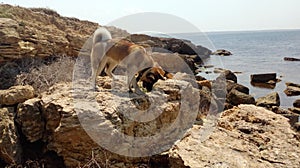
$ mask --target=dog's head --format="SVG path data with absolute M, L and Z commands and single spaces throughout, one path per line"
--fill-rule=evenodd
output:
M 151 68 L 147 68 L 139 72 L 139 74 L 137 78 L 137 81 L 141 81 L 143 86 L 143 87 L 147 89 L 147 91 L 151 91 L 153 87 L 153 86 L 159 79 L 164 80 L 173 78 L 173 75 L 170 73 L 165 71 L 160 67 L 149 67 Z

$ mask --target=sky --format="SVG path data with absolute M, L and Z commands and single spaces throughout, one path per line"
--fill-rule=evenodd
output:
M 81 0 L 77 1 L 73 0 L 0 0 L 1 3 L 17 5 L 24 7 L 43 7 L 53 9 L 63 16 L 74 17 L 99 23 L 101 25 L 107 25 L 125 16 L 146 12 L 156 12 L 169 14 L 181 18 L 195 26 L 201 31 L 205 32 L 216 31 L 234 31 L 257 30 L 291 29 L 300 29 L 300 0 L 177 0 L 150 0 L 146 1 L 142 0 L 88 0 Z M 150 20 L 146 18 L 140 20 L 141 24 Z M 163 24 L 168 24 L 167 21 Z M 190 31 L 188 30 L 180 30 L 183 31 Z M 177 25 L 180 27 L 181 23 Z M 176 29 L 176 25 L 173 29 Z

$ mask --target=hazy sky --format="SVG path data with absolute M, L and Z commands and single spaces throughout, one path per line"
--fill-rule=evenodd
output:
M 149 0 L 147 1 L 141 0 L 81 0 L 77 1 L 73 0 L 1 0 L 0 2 L 27 7 L 44 7 L 53 9 L 63 16 L 75 17 L 81 19 L 97 22 L 102 25 L 105 25 L 121 17 L 140 12 L 160 12 L 175 15 L 184 19 L 195 25 L 197 27 L 202 31 L 223 31 L 246 30 L 284 29 L 300 29 L 300 0 L 177 0 Z

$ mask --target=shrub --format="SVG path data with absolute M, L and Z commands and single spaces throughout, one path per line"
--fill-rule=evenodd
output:
M 52 58 L 53 60 L 44 61 L 41 63 L 42 62 L 37 62 L 30 67 L 27 71 L 28 72 L 21 72 L 18 76 L 17 74 L 15 84 L 18 85 L 29 85 L 33 86 L 33 87 L 37 93 L 40 93 L 45 91 L 56 83 L 63 82 L 72 82 L 73 67 L 75 63 L 74 59 L 70 57 L 62 56 L 64 57 L 58 57 Z

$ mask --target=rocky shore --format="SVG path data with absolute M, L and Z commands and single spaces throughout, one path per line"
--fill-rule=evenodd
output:
M 285 167 L 298 168 L 300 164 L 300 125 L 298 120 L 300 113 L 300 100 L 296 100 L 289 109 L 281 109 L 278 93 L 274 92 L 256 99 L 249 93 L 249 88 L 238 83 L 237 76 L 229 70 L 219 69 L 217 78 L 208 80 L 200 76 L 195 76 L 199 67 L 203 66 L 203 60 L 213 54 L 209 49 L 194 44 L 187 40 L 153 37 L 146 35 L 132 35 L 123 30 L 113 27 L 108 27 L 114 38 L 126 38 L 151 50 L 153 58 L 161 63 L 162 68 L 174 74 L 174 79 L 160 80 L 154 85 L 153 90 L 142 95 L 129 94 L 126 89 L 126 84 L 120 80 L 113 80 L 106 76 L 98 76 L 96 83 L 97 89 L 92 89 L 85 75 L 74 73 L 73 80 L 57 80 L 53 84 L 48 82 L 52 76 L 72 77 L 74 71 L 90 74 L 90 69 L 84 65 L 89 65 L 89 58 L 85 56 L 90 52 L 89 44 L 89 38 L 99 24 L 61 16 L 53 10 L 41 8 L 30 9 L 0 4 L 0 70 L 1 74 L 0 93 L 0 167 L 113 167 L 117 168 L 136 167 L 168 167 L 172 168 L 227 167 Z M 128 136 L 136 138 L 158 136 L 150 142 L 140 141 L 120 141 L 121 137 L 114 138 L 115 133 L 119 131 Z M 74 70 L 67 71 L 71 64 L 58 66 L 54 64 L 62 61 L 56 57 L 63 57 L 77 58 L 77 62 L 73 61 Z M 287 83 L 286 94 L 297 95 L 300 87 L 296 84 Z M 47 89 L 40 89 L 37 80 L 46 82 Z M 277 80 L 274 74 L 266 81 L 258 81 L 269 83 Z M 43 59 L 42 64 L 37 65 L 32 59 Z M 39 73 L 43 67 L 48 73 Z M 38 74 L 38 78 L 32 78 L 31 74 Z M 24 70 L 24 64 L 31 67 Z M 139 118 L 145 114 L 148 118 Z M 56 74 L 51 69 L 56 68 Z M 137 122 L 138 118 L 144 122 Z M 138 109 L 137 113 L 132 109 Z M 175 123 L 176 127 L 171 127 Z

